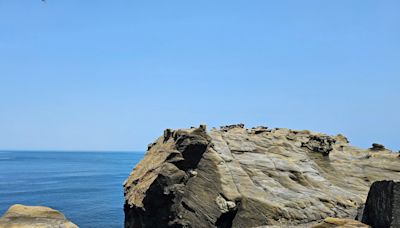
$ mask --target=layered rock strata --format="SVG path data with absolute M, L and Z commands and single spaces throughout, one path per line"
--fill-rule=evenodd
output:
M 355 220 L 350 219 L 346 219 L 334 218 L 329 217 L 325 219 L 320 223 L 316 225 L 312 226 L 312 228 L 368 228 L 371 227 L 367 225 Z
M 227 126 L 207 132 L 204 125 L 197 128 L 178 130 L 166 130 L 163 135 L 150 145 L 144 159 L 137 164 L 124 184 L 125 204 L 125 227 L 256 227 L 260 226 L 307 227 L 328 217 L 355 218 L 359 207 L 365 202 L 370 185 L 374 181 L 388 179 L 398 180 L 400 176 L 400 160 L 397 154 L 385 149 L 375 150 L 365 150 L 351 146 L 343 135 L 332 136 L 308 131 L 298 131 L 286 129 L 270 129 L 263 127 L 247 129 L 242 125 Z

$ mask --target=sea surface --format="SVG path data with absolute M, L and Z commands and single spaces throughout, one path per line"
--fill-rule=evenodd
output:
M 106 228 L 123 227 L 123 191 L 122 184 L 129 174 L 136 163 L 142 159 L 145 153 L 139 152 L 38 152 L 12 152 L 2 151 L 0 155 L 0 216 L 11 206 L 16 203 L 28 205 L 41 205 L 50 207 L 60 211 L 70 220 L 82 228 Z

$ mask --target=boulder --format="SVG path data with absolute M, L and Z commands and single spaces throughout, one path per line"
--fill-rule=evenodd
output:
M 305 147 L 314 152 L 318 152 L 324 155 L 324 156 L 328 156 L 331 150 L 332 152 L 333 148 L 333 144 L 337 141 L 333 138 L 328 136 L 314 135 L 310 135 L 309 140 L 305 142 L 302 143 L 302 146 Z
M 362 218 L 362 222 L 372 226 L 373 227 L 392 228 L 396 228 L 400 227 L 400 182 L 390 181 L 380 181 L 373 183 L 369 191 Z
M 6 212 L 0 219 L 0 227 L 11 228 L 78 228 L 78 226 L 67 220 L 63 214 L 56 210 L 47 207 L 37 206 L 28 206 L 16 204 L 9 208 Z
M 247 129 L 241 124 L 207 131 L 205 127 L 175 130 L 169 130 L 152 144 L 142 160 L 138 163 L 124 183 L 125 206 L 125 227 L 287 227 L 308 227 L 328 217 L 355 218 L 359 209 L 365 202 L 371 183 L 378 180 L 391 179 L 399 179 L 400 161 L 397 155 L 386 150 L 379 153 L 351 146 L 343 135 L 333 136 L 307 131 L 296 131 L 282 128 L 270 129 L 263 128 Z
M 380 151 L 385 150 L 385 149 L 384 145 L 379 144 L 377 143 L 373 143 L 371 148 L 369 149 L 375 151 Z

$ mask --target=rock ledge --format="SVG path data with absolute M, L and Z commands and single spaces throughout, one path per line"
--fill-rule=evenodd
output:
M 37 206 L 27 206 L 19 204 L 15 204 L 9 208 L 5 214 L 0 218 L 0 227 L 13 228 L 77 228 L 79 227 L 67 220 L 63 214 L 56 210 L 47 207 Z

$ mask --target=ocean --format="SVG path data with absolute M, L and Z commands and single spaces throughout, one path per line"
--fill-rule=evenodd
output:
M 122 228 L 124 219 L 123 206 L 124 199 L 122 183 L 128 176 L 135 164 L 139 162 L 145 154 L 141 152 L 52 152 L 12 152 L 2 151 L 0 155 L 0 216 L 13 204 L 38 205 L 48 206 L 60 211 L 70 220 L 82 228 Z

